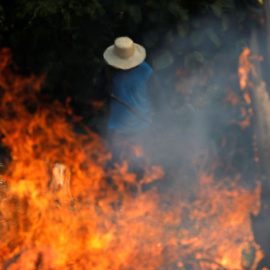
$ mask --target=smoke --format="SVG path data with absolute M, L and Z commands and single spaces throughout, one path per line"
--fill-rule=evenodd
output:
M 156 179 L 155 170 L 148 170 L 148 176 L 153 181 L 144 179 L 144 191 L 148 190 L 155 186 L 162 192 L 172 192 L 177 186 L 177 193 L 180 189 L 188 197 L 194 196 L 194 184 L 201 187 L 201 198 L 197 202 L 206 202 L 210 199 L 219 198 L 214 204 L 206 207 L 215 212 L 218 204 L 223 215 L 221 219 L 228 216 L 226 209 L 219 204 L 224 200 L 230 205 L 230 209 L 234 206 L 234 197 L 241 197 L 236 206 L 243 212 L 243 201 L 252 198 L 245 209 L 252 209 L 252 202 L 256 200 L 256 196 L 242 189 L 236 196 L 231 193 L 229 200 L 226 193 L 222 194 L 222 186 L 212 190 L 212 195 L 208 194 L 208 189 L 203 189 L 203 185 L 209 184 L 212 180 L 209 174 L 214 174 L 214 180 L 218 181 L 228 176 L 233 176 L 229 182 L 227 191 L 234 186 L 230 183 L 235 181 L 236 175 L 241 174 L 243 178 L 255 168 L 250 165 L 252 160 L 251 141 L 251 126 L 246 123 L 246 105 L 238 84 L 237 68 L 238 58 L 234 58 L 234 68 L 230 69 L 231 62 L 225 64 L 224 60 L 229 59 L 228 54 L 224 51 L 220 51 L 210 59 L 204 57 L 203 48 L 199 48 L 187 57 L 186 66 L 182 63 L 175 62 L 166 68 L 154 71 L 159 81 L 159 86 L 161 93 L 155 92 L 149 98 L 153 108 L 153 122 L 149 127 L 131 135 L 120 135 L 114 132 L 104 133 L 104 141 L 113 155 L 104 169 L 109 171 L 114 166 L 114 173 L 127 163 L 129 172 L 134 173 L 137 182 L 141 182 L 148 167 L 161 166 L 165 174 L 158 174 L 161 179 Z M 168 250 L 174 249 L 179 250 L 188 248 L 184 240 L 193 238 L 193 234 L 197 236 L 198 228 L 207 228 L 201 236 L 202 240 L 198 242 L 193 256 L 209 235 L 209 226 L 202 223 L 210 221 L 204 215 L 196 217 L 196 211 L 203 214 L 206 208 L 193 205 L 195 212 L 188 205 L 195 198 L 189 198 L 182 202 L 174 192 L 173 198 L 169 198 L 163 207 L 168 208 L 175 203 L 175 214 L 168 217 L 170 228 L 165 227 L 166 222 L 156 220 L 154 215 L 155 224 L 151 230 L 158 224 L 164 228 L 160 234 L 160 239 L 164 239 L 164 234 L 173 228 L 179 242 L 171 241 L 164 244 L 163 251 L 157 254 L 164 256 L 165 263 L 172 261 Z M 135 185 L 131 174 L 131 181 L 120 178 L 110 179 L 96 178 L 104 193 L 100 198 L 93 197 L 101 201 L 111 193 L 106 193 L 106 181 L 123 183 L 120 188 L 116 187 L 111 189 L 112 193 L 116 192 L 122 195 L 130 184 L 131 192 L 135 193 L 139 191 L 131 188 Z M 71 159 L 66 161 L 73 165 L 73 158 L 79 160 L 79 150 L 77 146 L 75 137 L 70 147 Z M 88 163 L 84 159 L 72 173 L 79 173 L 82 163 L 89 171 L 89 175 L 95 173 L 100 174 L 102 168 L 91 169 Z M 152 198 L 149 194 L 138 206 L 138 202 L 128 199 L 125 204 L 132 204 L 140 209 Z M 108 207 L 103 209 L 106 216 L 109 211 L 119 197 L 112 196 L 112 201 L 107 201 Z M 132 226 L 124 221 L 121 225 L 121 236 L 125 227 L 128 238 L 131 234 L 130 230 Z M 150 208 L 134 216 L 135 212 L 130 215 L 131 220 L 147 216 Z M 216 245 L 209 241 L 209 245 L 206 251 L 215 250 Z M 86 183 L 93 188 L 86 177 L 81 177 L 80 182 Z M 146 224 L 145 219 L 141 219 L 138 232 Z M 222 229 L 218 217 L 214 229 Z M 227 243 L 227 238 L 221 236 L 224 248 Z M 155 102 L 158 95 L 162 95 L 161 102 Z M 114 219 L 110 226 L 116 226 L 118 219 Z M 152 200 L 152 204 L 158 209 L 157 200 Z M 254 177 L 250 173 L 248 178 L 254 183 Z M 176 261 L 182 252 L 176 252 Z M 201 177 L 205 182 L 200 183 L 197 179 Z M 187 222 L 180 225 L 182 217 Z M 217 236 L 213 234 L 212 238 L 216 240 Z M 215 218 L 221 213 L 214 213 Z M 188 224 L 193 217 L 193 224 Z M 93 156 L 98 155 L 99 148 Z M 194 63 L 199 60 L 198 67 Z M 227 96 L 234 95 L 235 99 Z M 155 238 L 154 246 L 157 247 Z M 108 215 L 108 221 L 112 218 Z M 243 213 L 248 216 L 249 212 Z M 180 207 L 184 204 L 185 208 Z
M 242 174 L 243 184 L 254 188 L 254 178 L 257 172 L 252 148 L 253 136 L 252 122 L 248 123 L 247 114 L 249 107 L 246 103 L 239 87 L 238 68 L 238 58 L 243 48 L 236 41 L 239 37 L 237 32 L 234 28 L 226 34 L 227 39 L 222 40 L 222 44 L 218 46 L 213 42 L 212 47 L 208 48 L 211 41 L 204 41 L 196 48 L 191 49 L 188 41 L 184 41 L 178 37 L 174 37 L 175 44 L 181 44 L 182 55 L 178 57 L 174 54 L 174 62 L 167 67 L 153 70 L 158 79 L 160 90 L 148 97 L 153 106 L 153 124 L 145 131 L 119 139 L 121 147 L 117 147 L 117 143 L 112 142 L 110 137 L 115 135 L 107 134 L 105 137 L 120 163 L 123 159 L 130 160 L 130 168 L 136 168 L 140 172 L 146 164 L 159 165 L 164 168 L 166 181 L 160 182 L 165 184 L 166 188 L 181 184 L 186 185 L 185 179 L 191 183 L 199 172 L 203 170 L 208 171 L 215 165 L 216 180 L 222 179 L 228 175 L 233 177 L 238 173 Z M 123 147 L 126 141 L 126 145 L 136 145 L 142 148 L 144 155 L 137 158 L 131 149 Z M 150 52 L 147 61 L 152 67 L 154 56 L 159 52 L 165 51 L 168 47 L 159 48 L 154 52 Z M 204 20 L 205 28 L 213 27 L 213 22 Z M 237 104 L 228 98 L 231 93 L 238 99 Z M 158 94 L 162 96 L 162 102 L 156 102 Z M 242 41 L 247 37 L 245 32 Z

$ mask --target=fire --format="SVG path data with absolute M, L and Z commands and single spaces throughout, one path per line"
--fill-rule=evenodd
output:
M 250 49 L 246 47 L 243 50 L 243 51 L 239 58 L 239 67 L 238 71 L 240 80 L 240 88 L 243 90 L 245 90 L 250 82 L 248 77 L 251 72 L 254 77 L 257 77 L 257 74 L 254 66 L 251 62 L 250 60 L 251 58 L 250 53 Z
M 252 191 L 241 186 L 238 174 L 234 179 L 226 178 L 216 181 L 212 170 L 197 170 L 197 179 L 190 184 L 190 192 L 186 192 L 181 185 L 168 192 L 160 192 L 156 187 L 143 192 L 143 185 L 163 179 L 164 175 L 162 168 L 155 166 L 146 166 L 140 180 L 128 170 L 128 160 L 113 166 L 106 166 L 111 159 L 111 155 L 100 138 L 89 130 L 84 134 L 75 134 L 72 123 L 66 121 L 66 114 L 72 116 L 72 111 L 67 102 L 65 106 L 56 101 L 52 105 L 39 102 L 38 92 L 45 77 L 33 76 L 26 78 L 13 72 L 11 68 L 12 63 L 11 52 L 7 49 L 2 49 L 0 56 L 0 85 L 2 92 L 0 99 L 0 133 L 2 137 L 1 143 L 8 149 L 7 168 L 2 177 L 5 183 L 0 199 L 0 264 L 3 269 L 13 270 L 18 269 L 93 269 L 97 270 L 112 269 L 130 270 L 135 269 L 212 269 L 241 269 L 246 266 L 254 270 L 261 257 L 259 247 L 255 244 L 251 227 L 250 213 L 256 215 L 260 206 L 260 184 Z M 135 149 L 136 155 L 141 156 L 141 149 Z M 183 176 L 179 173 L 179 182 Z
M 249 79 L 250 73 L 254 78 L 258 77 L 256 72 L 255 67 L 251 61 L 251 60 L 255 59 L 261 61 L 262 61 L 262 57 L 255 56 L 251 56 L 250 53 L 251 53 L 249 48 L 245 47 L 239 58 L 239 66 L 238 71 L 240 88 L 242 91 L 243 102 L 240 102 L 238 96 L 234 93 L 232 89 L 226 89 L 227 95 L 225 102 L 229 102 L 233 105 L 240 104 L 242 105 L 241 112 L 243 119 L 242 121 L 237 123 L 243 131 L 250 126 L 250 120 L 253 115 L 252 102 L 249 91 L 249 87 L 251 87 L 252 83 Z M 232 123 L 236 121 L 233 120 Z
M 239 99 L 237 95 L 236 94 L 232 89 L 228 88 L 226 89 L 225 90 L 227 94 L 227 98 L 226 96 L 225 102 L 229 102 L 233 105 L 235 106 L 235 105 L 239 103 Z

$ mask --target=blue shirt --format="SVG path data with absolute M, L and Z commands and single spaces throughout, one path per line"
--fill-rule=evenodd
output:
M 138 66 L 128 70 L 118 70 L 115 76 L 113 77 L 110 92 L 125 103 L 139 114 L 149 121 L 151 122 L 151 108 L 149 99 L 147 93 L 147 83 L 150 76 L 153 70 L 145 61 Z M 141 119 L 138 115 L 134 114 L 131 110 L 116 100 L 111 97 L 110 106 L 110 116 L 108 124 L 108 128 L 112 129 L 124 134 L 131 134 L 149 127 L 149 123 Z

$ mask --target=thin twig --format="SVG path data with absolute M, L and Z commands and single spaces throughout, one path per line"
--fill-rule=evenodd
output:
M 15 255 L 4 265 L 3 270 L 8 270 L 9 267 L 19 259 L 22 254 L 22 253 L 26 251 L 26 249 L 24 249 L 24 250 Z
M 123 105 L 127 108 L 133 113 L 141 119 L 151 125 L 152 124 L 151 121 L 150 121 L 144 117 L 131 107 L 123 101 L 117 97 L 113 94 L 110 94 L 111 97 Z

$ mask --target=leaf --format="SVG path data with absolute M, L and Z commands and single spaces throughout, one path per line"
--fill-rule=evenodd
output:
M 176 53 L 176 54 L 181 56 L 185 53 L 184 52 L 183 48 L 179 48 L 179 46 L 176 46 L 178 47 L 174 49 L 174 53 Z
M 119 1 L 114 1 L 114 11 L 116 12 L 123 11 L 125 9 L 126 5 L 125 1 L 123 0 L 117 0 Z
M 151 32 L 146 32 L 143 36 L 143 40 L 146 47 L 153 47 L 158 40 L 159 39 L 159 35 L 158 32 L 154 31 L 149 31 Z
M 96 10 L 99 15 L 104 15 L 105 13 L 105 11 L 102 5 L 97 1 L 94 2 L 96 3 L 95 6 Z
M 68 5 L 68 6 L 70 9 L 74 9 L 76 6 L 74 2 L 72 1 L 70 1 Z
M 217 1 L 210 6 L 212 10 L 216 17 L 221 18 L 223 12 L 226 8 L 229 9 L 233 9 L 235 5 L 234 4 L 234 0 L 219 0 Z
M 236 42 L 235 47 L 237 51 L 242 51 L 242 50 L 244 47 L 248 47 L 249 45 L 246 39 L 242 38 L 241 39 L 239 38 Z
M 237 15 L 237 19 L 238 23 L 239 23 L 243 22 L 247 15 L 247 12 L 243 10 L 241 11 L 239 11 Z
M 220 0 L 218 1 L 223 8 L 226 8 L 231 9 L 235 7 L 234 0 Z
M 177 24 L 177 31 L 179 36 L 183 38 L 187 35 L 188 27 L 189 26 L 185 23 L 179 23 L 181 24 Z
M 157 9 L 159 5 L 158 4 L 156 1 L 152 0 L 147 0 L 149 1 L 146 1 L 145 5 L 151 7 L 155 9 Z
M 71 20 L 70 13 L 65 12 L 64 15 L 64 20 L 67 27 L 68 30 L 70 28 L 70 24 Z
M 197 28 L 199 28 L 201 24 L 199 20 L 197 19 L 193 19 L 192 21 L 192 25 Z
M 202 64 L 204 62 L 204 58 L 202 54 L 200 52 L 196 51 L 194 53 L 193 51 L 193 56 L 194 60 L 198 61 L 197 62 Z
M 231 22 L 229 17 L 226 15 L 225 14 L 222 18 L 222 31 L 225 32 L 229 29 L 230 23 Z
M 153 59 L 152 65 L 155 70 L 160 70 L 166 68 L 174 62 L 174 59 L 172 54 L 168 51 L 163 51 L 163 52 Z
M 193 70 L 197 68 L 202 64 L 203 64 L 204 60 L 204 59 L 203 55 L 199 52 L 198 51 L 194 51 L 194 52 L 190 54 L 185 57 L 185 61 L 184 63 L 186 68 L 190 70 Z
M 177 17 L 179 12 L 178 9 L 179 11 L 179 6 L 174 2 L 170 2 L 168 6 L 168 11 L 176 17 Z
M 187 10 L 182 8 L 179 8 L 179 14 L 182 20 L 184 21 L 188 21 L 189 19 L 189 14 Z
M 42 6 L 37 6 L 34 11 L 33 14 L 33 18 L 36 18 L 40 11 L 42 11 Z
M 202 32 L 198 31 L 193 31 L 190 36 L 191 42 L 194 47 L 196 47 L 202 42 L 203 38 Z
M 134 5 L 130 5 L 128 9 L 128 12 L 133 21 L 137 24 L 137 23 L 141 22 L 142 17 L 140 8 L 139 7 Z
M 211 8 L 213 12 L 217 18 L 221 18 L 222 14 L 222 6 L 216 3 L 212 5 L 211 4 Z
M 218 36 L 214 31 L 212 28 L 208 28 L 206 31 L 206 33 L 211 41 L 218 47 L 222 46 L 221 45 L 221 40 Z
M 165 39 L 167 43 L 172 43 L 174 39 L 173 36 L 172 30 L 170 29 L 165 35 Z

